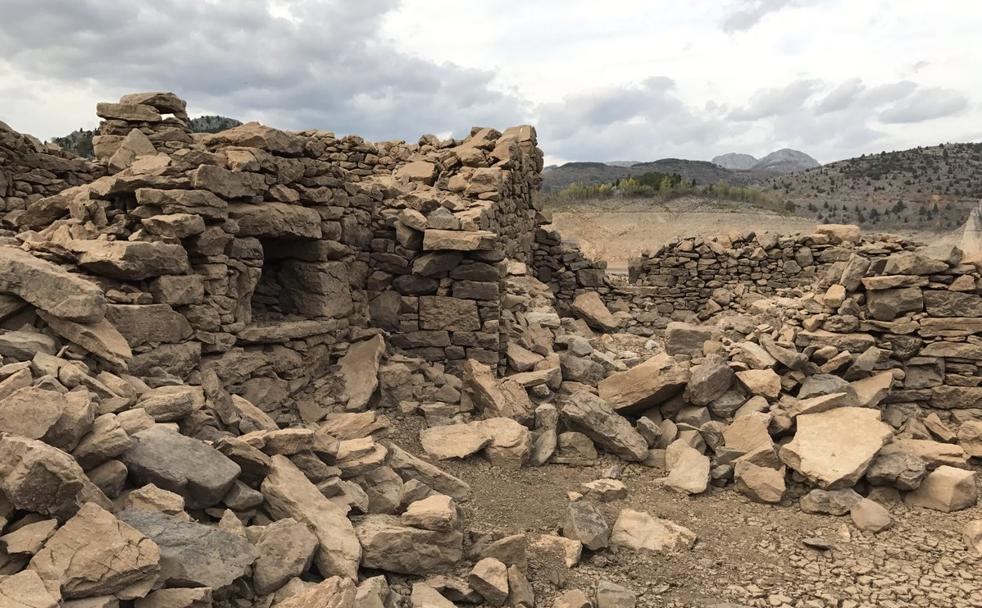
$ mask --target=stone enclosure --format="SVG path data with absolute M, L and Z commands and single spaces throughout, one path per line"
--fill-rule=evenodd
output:
M 964 515 L 977 508 L 976 472 L 982 451 L 982 268 L 955 248 L 938 253 L 898 236 L 863 234 L 854 226 L 823 225 L 806 235 L 736 234 L 683 239 L 633 261 L 627 282 L 552 232 L 538 193 L 543 159 L 533 127 L 473 128 L 466 138 L 374 143 L 321 131 L 287 132 L 252 123 L 214 134 L 190 134 L 185 102 L 172 93 L 138 93 L 96 107 L 102 121 L 91 163 L 0 126 L 0 601 L 18 608 L 307 608 L 394 608 L 459 605 L 590 607 L 592 599 L 567 583 L 581 584 L 601 608 L 634 608 L 637 593 L 604 577 L 627 562 L 658 571 L 640 553 L 688 566 L 697 540 L 711 572 L 726 564 L 712 553 L 719 540 L 626 504 L 636 490 L 710 496 L 729 487 L 746 499 L 833 518 L 848 515 L 858 535 L 884 534 L 909 507 Z M 938 594 L 977 606 L 978 588 L 969 574 L 982 550 L 982 520 L 943 546 L 958 546 L 958 578 L 931 594 L 865 577 L 833 580 L 831 592 L 789 581 L 788 597 L 730 585 L 711 590 L 719 598 L 763 606 L 931 605 Z M 490 464 L 466 469 L 486 497 L 530 467 L 556 467 L 550 483 L 589 470 L 601 478 L 566 487 L 554 520 L 530 530 L 522 519 L 484 531 L 470 528 L 472 487 L 436 463 L 473 458 Z M 643 605 L 670 605 L 673 585 L 648 586 Z M 833 547 L 810 537 L 810 551 Z

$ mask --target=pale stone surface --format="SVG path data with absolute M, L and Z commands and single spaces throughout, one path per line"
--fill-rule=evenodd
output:
M 306 525 L 287 517 L 268 525 L 263 531 L 256 546 L 259 556 L 253 567 L 253 580 L 257 594 L 272 593 L 284 585 L 292 578 L 301 575 L 309 568 L 318 545 L 318 540 Z
M 325 576 L 337 575 L 355 578 L 363 554 L 353 527 L 343 510 L 326 498 L 288 458 L 282 455 L 275 455 L 271 459 L 269 474 L 263 482 L 261 489 L 268 508 L 274 517 L 283 518 L 289 517 L 306 524 L 312 529 L 320 544 L 315 560 L 318 570 Z
M 769 503 L 780 503 L 786 490 L 784 468 L 776 469 L 758 466 L 750 462 L 738 461 L 734 467 L 734 477 L 736 490 L 758 502 Z
M 978 491 L 976 485 L 975 475 L 973 471 L 956 468 L 944 465 L 939 467 L 928 475 L 917 489 L 905 496 L 905 500 L 908 505 L 922 507 L 947 513 L 964 509 L 974 506 L 977 502 Z
M 401 516 L 402 523 L 406 525 L 434 531 L 446 531 L 456 529 L 458 524 L 457 506 L 451 497 L 440 494 L 435 494 L 424 499 L 412 502 Z
M 147 579 L 155 580 L 160 570 L 160 550 L 156 543 L 94 503 L 87 503 L 79 509 L 78 513 L 53 535 L 42 550 L 33 557 L 29 566 L 45 579 L 58 581 L 64 599 L 74 599 L 116 593 Z
M 643 550 L 655 552 L 669 552 L 681 549 L 689 549 L 694 545 L 697 539 L 696 534 L 686 528 L 668 520 L 656 518 L 645 512 L 628 509 L 624 509 L 620 512 L 614 525 L 611 537 L 611 545 L 637 550 Z
M 599 394 L 615 411 L 626 414 L 635 413 L 664 402 L 682 391 L 690 379 L 690 373 L 667 354 L 661 353 L 626 371 L 612 374 L 597 384 Z
M 861 408 L 844 407 L 821 413 L 804 415 L 797 418 L 797 431 L 792 441 L 781 447 L 779 454 L 783 462 L 823 489 L 832 489 L 851 486 L 863 475 L 876 454 L 893 434 L 892 428 L 880 421 L 880 411 Z
M 33 570 L 25 570 L 10 576 L 0 576 L 0 600 L 4 608 L 58 608 L 60 604 L 59 599 L 51 594 L 45 585 L 45 581 Z
M 403 525 L 398 518 L 386 515 L 369 515 L 356 526 L 357 536 L 363 549 L 362 566 L 396 573 L 415 574 L 422 574 L 445 571 L 453 568 L 462 557 L 463 534 L 459 531 L 432 531 Z
M 288 598 L 277 604 L 277 608 L 355 608 L 356 587 L 352 580 L 337 576 L 333 576 L 303 592 Z
M 471 587 L 478 593 L 491 605 L 498 606 L 502 605 L 507 601 L 509 593 L 508 573 L 505 564 L 492 557 L 487 557 L 477 562 L 471 571 L 467 580 Z
M 5 246 L 0 248 L 0 293 L 13 294 L 42 310 L 60 318 L 83 323 L 91 323 L 100 320 L 105 314 L 106 301 L 102 290 L 94 283 L 76 274 L 71 273 L 52 263 L 15 248 Z

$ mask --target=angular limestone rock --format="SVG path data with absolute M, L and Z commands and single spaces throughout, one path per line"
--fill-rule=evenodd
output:
M 346 409 L 350 411 L 359 411 L 365 409 L 378 386 L 378 375 L 381 358 L 385 351 L 385 341 L 381 334 L 377 334 L 370 339 L 353 344 L 345 355 L 340 361 L 340 373 L 344 381 L 345 392 L 348 396 Z
M 783 462 L 823 489 L 835 489 L 854 485 L 865 472 L 875 455 L 893 435 L 892 429 L 880 420 L 880 411 L 871 409 L 844 407 L 821 413 L 797 416 L 797 431 L 792 441 L 780 448 L 779 455 Z
M 628 414 L 637 413 L 666 401 L 681 392 L 690 379 L 690 372 L 665 353 L 661 353 L 626 371 L 612 374 L 600 382 L 597 386 L 600 397 L 608 403 L 617 413 Z
M 271 459 L 269 474 L 263 482 L 261 488 L 268 509 L 273 516 L 279 518 L 290 518 L 308 525 L 318 539 L 320 545 L 315 558 L 316 566 L 323 576 L 339 575 L 354 579 L 357 575 L 358 567 L 362 557 L 362 550 L 354 529 L 344 510 L 327 499 L 293 462 L 283 455 L 275 455 Z
M 257 549 L 243 537 L 216 527 L 191 522 L 156 511 L 136 509 L 129 509 L 119 513 L 119 519 L 134 528 L 153 541 L 159 548 L 160 564 L 159 579 L 167 586 L 209 587 L 219 590 L 246 574 L 258 555 Z
M 624 508 L 618 516 L 615 522 L 611 536 L 611 544 L 618 547 L 656 552 L 669 552 L 681 549 L 688 549 L 694 546 L 698 536 L 690 530 L 669 520 L 656 518 L 647 513 Z
M 262 595 L 274 592 L 288 582 L 291 578 L 299 576 L 309 569 L 319 542 L 305 525 L 287 517 L 265 527 L 256 546 L 259 556 L 254 565 L 253 580 L 256 592 Z
M 972 507 L 977 503 L 978 491 L 974 472 L 944 465 L 939 467 L 927 476 L 917 489 L 906 495 L 905 500 L 908 505 L 927 508 L 948 513 Z
M 160 569 L 160 550 L 156 543 L 94 503 L 87 503 L 81 507 L 76 515 L 57 531 L 31 560 L 29 567 L 46 580 L 58 581 L 64 599 L 74 599 L 113 594 L 142 581 L 156 579 Z
M 62 521 L 71 518 L 84 503 L 91 501 L 106 508 L 110 508 L 111 504 L 104 494 L 90 481 L 76 461 L 69 455 L 40 441 L 7 435 L 0 435 L 0 491 L 15 508 L 55 517 Z
M 241 471 L 240 467 L 217 450 L 199 440 L 181 434 L 160 425 L 156 425 L 133 435 L 133 445 L 119 457 L 128 468 L 131 478 L 142 484 L 152 483 L 162 488 L 176 493 L 184 497 L 192 508 L 211 506 L 221 501 L 233 484 Z
M 580 391 L 573 394 L 562 407 L 562 415 L 569 425 L 585 434 L 606 450 L 626 460 L 633 461 L 641 461 L 647 456 L 648 450 L 647 442 L 632 426 L 628 420 L 617 413 L 601 398 L 585 391 Z
M 129 345 L 126 340 L 113 325 L 104 319 L 93 323 L 80 323 L 59 318 L 39 310 L 39 315 L 55 333 L 76 344 L 116 368 L 126 369 L 133 355 Z
M 106 300 L 102 290 L 94 283 L 78 275 L 70 273 L 54 264 L 16 248 L 0 246 L 0 293 L 12 294 L 55 317 L 83 323 L 91 323 L 102 319 L 105 313 Z
M 356 526 L 357 536 L 363 549 L 362 566 L 391 572 L 409 574 L 421 574 L 441 572 L 452 569 L 461 560 L 463 536 L 459 530 L 443 531 L 432 531 L 403 525 L 398 518 L 386 515 L 369 515 Z
M 71 249 L 79 254 L 78 265 L 96 274 L 123 280 L 134 281 L 169 274 L 186 274 L 190 269 L 187 253 L 182 246 L 160 242 L 132 241 L 112 241 L 91 240 L 71 242 Z
M 594 329 L 605 332 L 613 332 L 619 327 L 620 322 L 609 310 L 598 293 L 593 291 L 589 291 L 581 294 L 573 300 L 572 309 L 576 315 L 584 320 Z

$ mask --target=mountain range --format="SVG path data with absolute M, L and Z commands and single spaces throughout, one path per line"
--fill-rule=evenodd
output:
M 650 172 L 677 174 L 687 181 L 702 185 L 723 181 L 733 185 L 750 185 L 758 183 L 772 176 L 806 170 L 820 166 L 814 158 L 800 151 L 789 149 L 781 149 L 759 159 L 747 154 L 730 153 L 715 157 L 711 162 L 673 158 L 667 158 L 649 162 L 626 161 L 602 162 L 571 162 L 560 165 L 550 165 L 543 170 L 543 189 L 547 192 L 558 191 L 574 183 L 588 185 L 612 182 Z

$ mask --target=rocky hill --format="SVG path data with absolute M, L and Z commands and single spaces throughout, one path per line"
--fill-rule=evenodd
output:
M 750 170 L 758 163 L 758 159 L 752 155 L 739 153 L 727 153 L 713 158 L 711 162 L 726 169 L 735 170 Z
M 796 213 L 821 220 L 854 222 L 867 227 L 948 230 L 956 228 L 964 222 L 968 212 L 982 196 L 982 143 L 959 143 L 872 154 L 836 162 L 795 174 L 769 178 L 761 185 L 778 193 L 797 206 Z
M 819 167 L 820 163 L 810 156 L 802 152 L 792 149 L 786 148 L 770 153 L 750 168 L 755 171 L 760 171 L 782 173 L 793 173 Z
M 735 185 L 746 185 L 763 180 L 771 174 L 729 170 L 711 162 L 671 158 L 666 158 L 654 161 L 633 163 L 629 166 L 615 165 L 598 162 L 573 162 L 545 167 L 542 174 L 543 178 L 542 190 L 546 192 L 556 192 L 574 183 L 589 185 L 615 182 L 628 177 L 636 177 L 653 172 L 680 175 L 683 180 L 701 185 L 723 182 Z

